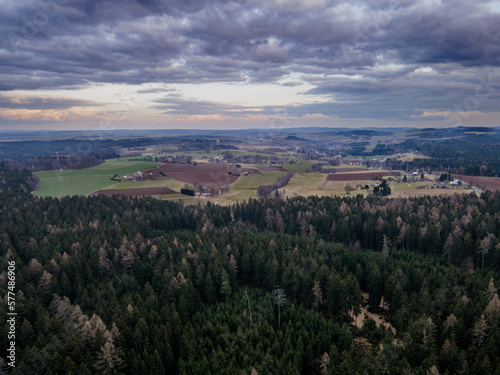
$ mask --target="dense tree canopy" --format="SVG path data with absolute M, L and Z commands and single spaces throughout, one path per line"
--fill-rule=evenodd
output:
M 228 207 L 213 205 L 190 206 L 148 198 L 111 197 L 73 197 L 37 199 L 30 195 L 30 173 L 0 166 L 0 226 L 1 300 L 0 318 L 6 321 L 6 273 L 8 260 L 16 262 L 17 362 L 11 374 L 164 374 L 275 374 L 436 373 L 471 373 L 492 374 L 500 372 L 500 304 L 497 293 L 500 265 L 500 194 L 394 199 L 380 197 L 259 199 Z M 386 326 L 368 318 L 361 329 L 353 324 L 366 303 L 369 311 L 386 320 Z M 8 346 L 5 325 L 0 344 L 3 354 Z

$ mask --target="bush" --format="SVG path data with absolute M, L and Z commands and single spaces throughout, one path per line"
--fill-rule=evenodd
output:
M 181 194 L 189 195 L 190 196 L 195 196 L 195 191 L 190 189 L 185 188 L 181 188 Z

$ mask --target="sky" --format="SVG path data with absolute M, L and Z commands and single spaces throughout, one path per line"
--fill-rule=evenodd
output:
M 176 0 L 97 0 L 0 0 L 0 129 L 36 130 L 121 129 L 226 129 L 312 126 L 348 127 L 421 127 L 498 126 L 500 117 L 500 1 L 474 0 L 364 0 L 360 1 L 296 0 Z

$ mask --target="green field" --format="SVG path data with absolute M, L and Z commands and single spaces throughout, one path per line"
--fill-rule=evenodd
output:
M 184 187 L 185 183 L 180 181 L 174 180 L 170 178 L 163 178 L 155 180 L 135 181 L 127 181 L 117 182 L 107 188 L 108 189 L 135 189 L 139 188 L 162 187 L 167 187 L 175 191 L 180 191 L 180 189 Z
M 257 190 L 258 186 L 271 184 L 276 182 L 277 178 L 286 174 L 286 172 L 276 172 L 262 172 L 262 174 L 253 174 L 246 176 L 242 176 L 235 182 L 231 186 L 231 190 L 227 193 L 222 195 L 208 198 L 211 202 L 224 205 L 227 204 L 231 204 L 240 201 L 247 200 L 251 198 L 257 198 Z
M 110 159 L 103 164 L 89 168 L 77 170 L 49 171 L 45 171 L 36 173 L 40 181 L 36 195 L 40 197 L 59 197 L 69 195 L 87 195 L 98 190 L 107 188 L 116 183 L 110 179 L 116 174 L 121 175 L 133 173 L 139 170 L 143 171 L 148 169 L 155 168 L 158 164 L 153 162 L 131 161 L 127 159 Z
M 318 161 L 309 160 L 303 159 L 294 159 L 297 161 L 301 163 L 302 164 L 285 164 L 282 166 L 286 169 L 291 170 L 297 172 L 303 172 L 307 169 L 310 169 L 313 164 L 318 163 Z

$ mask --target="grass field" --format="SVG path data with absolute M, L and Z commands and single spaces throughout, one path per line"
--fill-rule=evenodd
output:
M 347 195 L 345 191 L 345 186 L 349 185 L 355 189 L 355 183 L 350 181 L 326 181 L 327 174 L 311 173 L 306 174 L 298 174 L 294 175 L 286 187 L 286 195 L 291 197 L 296 195 L 309 196 L 342 196 Z M 366 190 L 353 190 L 349 195 L 354 195 L 361 194 L 366 195 Z
M 69 195 L 87 195 L 95 191 L 107 188 L 115 183 L 115 181 L 109 180 L 116 174 L 121 175 L 133 173 L 139 170 L 143 171 L 149 169 L 156 167 L 157 163 L 151 162 L 144 162 L 130 161 L 127 159 L 110 159 L 104 164 L 89 168 L 77 170 L 49 171 L 38 172 L 37 175 L 40 180 L 40 183 L 36 195 L 40 197 L 59 197 Z
M 420 154 L 408 153 L 404 154 L 397 154 L 389 156 L 389 157 L 399 161 L 412 161 L 416 159 L 431 159 L 431 157 Z
M 403 198 L 425 196 L 438 196 L 458 194 L 467 194 L 474 193 L 474 190 L 470 189 L 414 189 L 412 190 L 393 190 L 389 198 Z
M 284 168 L 290 170 L 298 172 L 303 172 L 307 169 L 310 169 L 313 164 L 317 163 L 317 161 L 301 159 L 300 159 L 295 160 L 299 162 L 302 164 L 287 164 L 283 165 Z
M 231 184 L 231 189 L 228 193 L 218 196 L 209 198 L 210 202 L 221 204 L 223 205 L 230 204 L 240 201 L 247 200 L 251 198 L 257 198 L 257 193 L 256 191 L 259 185 L 267 185 L 276 182 L 277 178 L 287 174 L 284 172 L 262 172 L 262 174 L 253 174 L 246 176 L 240 176 L 238 180 L 235 183 Z

